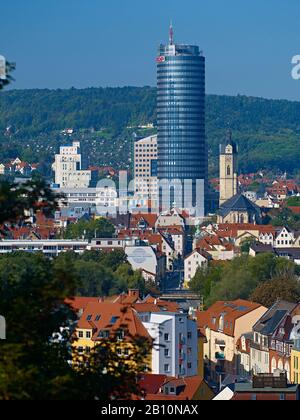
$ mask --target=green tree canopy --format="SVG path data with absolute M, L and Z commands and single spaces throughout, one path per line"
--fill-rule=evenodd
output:
M 285 258 L 279 258 L 275 255 L 266 253 L 252 257 L 248 255 L 244 255 L 237 257 L 231 261 L 227 261 L 217 265 L 210 265 L 205 269 L 199 269 L 190 284 L 190 288 L 204 297 L 205 305 L 208 306 L 218 300 L 234 300 L 239 298 L 248 299 L 251 297 L 253 291 L 259 286 L 277 277 L 284 278 L 293 278 L 299 274 L 300 267 Z
M 139 393 L 135 375 L 143 371 L 144 361 L 150 349 L 150 343 L 138 337 L 132 337 L 133 351 L 130 356 L 133 365 L 121 362 L 112 348 L 112 341 L 102 343 L 93 351 L 88 364 L 74 370 L 70 362 L 71 358 L 70 347 L 76 314 L 64 303 L 65 299 L 75 295 L 78 288 L 77 279 L 86 272 L 90 278 L 89 288 L 94 292 L 93 285 L 97 285 L 97 274 L 103 275 L 94 262 L 74 259 L 69 254 L 52 262 L 41 254 L 15 253 L 0 256 L 0 313 L 6 316 L 7 328 L 7 339 L 0 343 L 0 398 L 5 400 L 18 399 L 48 400 L 57 399 L 93 399 L 108 400 L 113 395 L 119 398 L 129 398 L 131 393 Z M 100 288 L 95 293 L 102 292 Z
M 65 239 L 82 239 L 82 238 L 90 240 L 94 238 L 111 238 L 115 232 L 115 228 L 113 224 L 107 219 L 103 218 L 92 220 L 88 220 L 80 219 L 77 223 L 73 223 L 69 224 L 64 234 Z
M 250 296 L 252 300 L 263 305 L 263 306 L 270 307 L 279 299 L 281 299 L 290 302 L 300 302 L 300 283 L 298 278 L 294 277 L 276 277 L 276 278 L 258 285 L 256 289 L 252 292 L 251 296 Z

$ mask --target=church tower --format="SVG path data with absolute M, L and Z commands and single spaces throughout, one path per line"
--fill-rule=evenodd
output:
M 225 202 L 231 198 L 238 193 L 237 166 L 237 146 L 232 140 L 232 134 L 229 130 L 225 143 L 220 145 L 220 197 L 219 204 L 220 206 Z

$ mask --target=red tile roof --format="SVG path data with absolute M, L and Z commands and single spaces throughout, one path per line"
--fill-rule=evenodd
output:
M 95 341 L 99 340 L 98 335 L 100 330 L 108 330 L 110 334 L 114 334 L 121 330 L 125 331 L 125 340 L 129 340 L 133 337 L 143 337 L 151 340 L 151 338 L 148 332 L 137 315 L 134 309 L 128 305 L 118 304 L 120 303 L 96 302 L 89 302 L 85 308 L 83 313 L 78 322 L 77 329 L 89 329 L 93 330 L 93 335 L 92 339 Z
M 224 328 L 223 332 L 227 335 L 234 336 L 235 330 L 235 324 L 236 320 L 249 313 L 261 307 L 262 305 L 241 299 L 229 302 L 225 301 L 218 301 L 205 311 L 197 313 L 197 321 L 199 329 L 202 331 L 207 327 L 214 331 L 219 331 L 219 321 L 221 316 L 224 315 Z

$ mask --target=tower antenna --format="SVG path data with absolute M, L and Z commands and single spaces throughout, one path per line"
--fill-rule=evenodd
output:
M 170 22 L 169 33 L 169 43 L 170 45 L 174 45 L 174 32 L 173 28 L 172 21 Z

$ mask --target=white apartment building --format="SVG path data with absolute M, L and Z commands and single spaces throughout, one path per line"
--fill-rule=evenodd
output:
M 280 232 L 279 231 L 274 242 L 274 247 L 277 248 L 284 248 L 293 247 L 294 242 L 295 240 L 294 233 L 290 230 L 288 228 L 284 227 Z
M 0 254 L 5 254 L 20 251 L 33 253 L 34 252 L 42 252 L 46 256 L 52 258 L 57 256 L 61 253 L 71 251 L 78 253 L 83 253 L 87 249 L 89 244 L 88 241 L 62 240 L 0 240 Z
M 88 188 L 91 182 L 92 176 L 91 171 L 82 169 L 82 157 L 81 153 L 80 142 L 73 141 L 72 145 L 60 147 L 60 153 L 55 155 L 55 161 L 52 166 L 52 168 L 55 173 L 55 184 L 62 188 Z
M 185 286 L 188 287 L 189 282 L 194 278 L 196 273 L 199 268 L 204 268 L 208 265 L 208 261 L 212 258 L 204 251 L 196 250 L 194 250 L 191 254 L 186 257 L 184 261 L 184 276 Z
M 115 189 L 106 187 L 96 188 L 90 188 L 83 187 L 79 188 L 59 188 L 54 191 L 58 193 L 64 195 L 64 197 L 61 201 L 60 206 L 68 205 L 77 203 L 80 204 L 88 204 L 92 207 L 97 207 L 97 214 L 106 214 L 109 210 L 116 211 L 119 203 L 118 195 Z
M 147 199 L 151 197 L 154 201 L 157 197 L 157 135 L 153 135 L 143 139 L 136 141 L 134 145 L 134 169 L 135 191 L 135 195 L 139 197 Z
M 148 332 L 154 340 L 152 351 L 152 374 L 164 374 L 170 376 L 193 376 L 197 375 L 198 369 L 198 347 L 197 326 L 196 321 L 189 319 L 188 315 L 183 313 L 177 313 L 169 312 L 163 313 L 139 312 L 138 315 Z

